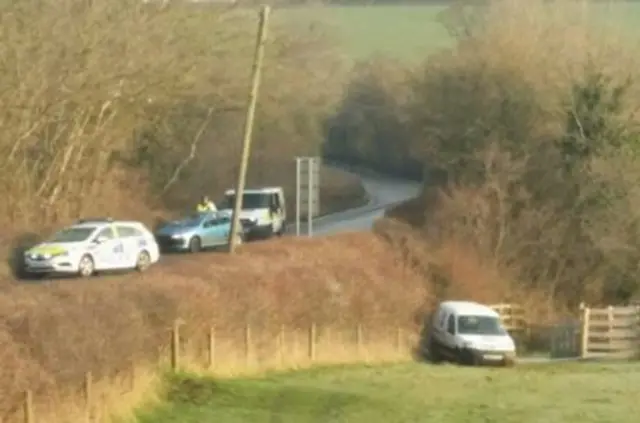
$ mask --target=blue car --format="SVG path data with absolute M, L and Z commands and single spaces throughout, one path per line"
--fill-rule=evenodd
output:
M 196 213 L 185 218 L 167 223 L 155 231 L 156 240 L 162 251 L 187 252 L 197 252 L 203 249 L 208 248 L 224 246 L 228 244 L 228 239 L 231 228 L 231 214 L 227 212 L 219 212 L 214 212 Z M 241 228 L 238 236 L 241 241 L 243 238 L 243 231 Z

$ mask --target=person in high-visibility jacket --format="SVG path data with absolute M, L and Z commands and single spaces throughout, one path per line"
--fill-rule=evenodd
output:
M 197 212 L 202 213 L 204 212 L 217 211 L 215 204 L 212 201 L 211 202 L 207 196 L 203 196 L 197 206 Z

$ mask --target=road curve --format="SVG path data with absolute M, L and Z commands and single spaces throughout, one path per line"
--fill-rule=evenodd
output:
M 348 170 L 341 166 L 335 166 L 342 170 L 351 173 L 360 178 L 369 197 L 369 202 L 364 206 L 324 216 L 314 220 L 312 226 L 314 236 L 335 234 L 341 232 L 361 231 L 371 229 L 374 222 L 384 215 L 385 210 L 394 205 L 415 197 L 419 194 L 421 186 L 419 182 L 396 178 L 354 170 Z M 288 233 L 292 235 L 296 233 L 295 222 L 288 227 Z M 307 235 L 306 222 L 301 222 L 301 235 Z

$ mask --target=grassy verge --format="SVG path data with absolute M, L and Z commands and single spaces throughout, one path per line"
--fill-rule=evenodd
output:
M 211 421 L 227 423 L 251 422 L 308 423 L 314 422 L 385 423 L 413 422 L 470 423 L 495 421 L 521 423 L 551 421 L 590 423 L 615 421 L 619 423 L 637 421 L 639 386 L 636 382 L 640 376 L 640 364 L 595 364 L 574 363 L 558 365 L 551 364 L 524 366 L 513 369 L 484 369 L 408 364 L 389 365 L 380 367 L 353 366 L 311 370 L 272 375 L 261 379 L 214 380 L 179 376 L 170 382 L 167 398 L 164 404 L 139 416 L 139 423 L 185 423 Z

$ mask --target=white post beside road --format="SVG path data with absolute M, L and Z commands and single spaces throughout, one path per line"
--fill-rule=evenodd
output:
M 320 178 L 319 173 L 320 161 L 320 157 L 296 157 L 296 164 L 296 235 L 300 237 L 301 231 L 301 213 L 307 212 L 307 236 L 313 236 L 313 218 L 319 214 L 319 205 L 320 201 L 319 188 L 319 182 Z M 306 200 L 304 205 L 303 200 Z
M 296 236 L 300 236 L 300 224 L 301 202 L 301 158 L 297 156 L 296 161 L 296 209 L 295 218 Z
M 313 221 L 312 221 L 314 214 L 314 204 L 313 200 L 314 196 L 313 184 L 314 162 L 313 158 L 309 158 L 307 167 L 308 171 L 308 177 L 307 200 L 308 205 L 307 208 L 307 233 L 310 238 L 313 234 Z

